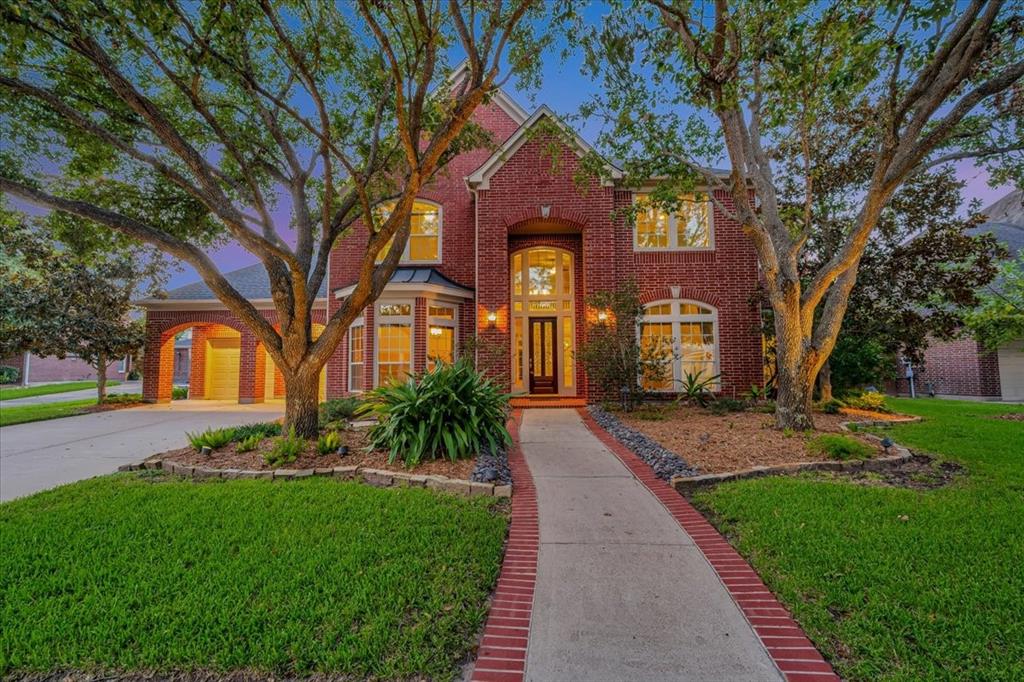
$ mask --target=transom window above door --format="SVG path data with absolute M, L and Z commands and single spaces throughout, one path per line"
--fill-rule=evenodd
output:
M 439 205 L 421 199 L 414 202 L 410 220 L 410 235 L 401 259 L 402 263 L 436 263 L 441 261 L 442 210 Z M 378 206 L 378 219 L 381 223 L 388 218 L 395 205 L 393 201 Z M 393 240 L 389 241 L 378 254 L 376 262 L 381 262 L 389 250 Z
M 679 205 L 671 215 L 661 207 L 653 205 L 648 194 L 635 194 L 636 211 L 634 222 L 634 249 L 638 251 L 661 250 L 700 250 L 713 248 L 713 224 L 710 198 L 703 194 L 690 194 L 680 197 Z

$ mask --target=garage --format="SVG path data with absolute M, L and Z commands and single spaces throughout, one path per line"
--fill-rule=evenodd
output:
M 1002 345 L 998 350 L 998 362 L 1002 400 L 1024 401 L 1024 339 Z
M 240 336 L 232 337 L 219 337 L 207 339 L 205 376 L 206 398 L 216 400 L 230 400 L 237 401 L 239 396 Z

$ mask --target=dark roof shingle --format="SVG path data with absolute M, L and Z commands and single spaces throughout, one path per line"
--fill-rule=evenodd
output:
M 241 295 L 250 300 L 265 300 L 271 298 L 269 278 L 262 263 L 258 263 L 226 273 L 224 277 Z M 204 282 L 200 281 L 185 285 L 168 291 L 165 300 L 213 300 L 217 298 Z M 318 298 L 326 298 L 327 292 L 326 277 L 318 292 Z

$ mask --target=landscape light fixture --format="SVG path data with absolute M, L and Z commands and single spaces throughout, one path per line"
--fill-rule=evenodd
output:
M 881 440 L 881 444 L 884 449 L 886 454 L 889 455 L 889 450 L 895 443 L 887 436 Z

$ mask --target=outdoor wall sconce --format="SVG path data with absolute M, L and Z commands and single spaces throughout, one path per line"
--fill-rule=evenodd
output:
M 491 310 L 487 312 L 486 318 L 490 326 L 494 327 L 497 321 L 497 311 Z
M 607 322 L 608 318 L 608 311 L 602 310 L 597 313 L 597 318 L 599 322 L 603 323 Z

